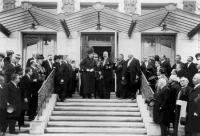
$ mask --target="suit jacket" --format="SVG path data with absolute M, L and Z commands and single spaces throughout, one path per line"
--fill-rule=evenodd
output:
M 192 80 L 195 74 L 199 72 L 198 71 L 196 67 L 196 64 L 192 63 L 189 65 L 189 66 L 188 68 L 188 63 L 185 63 L 185 69 L 187 73 L 187 77 L 189 81 L 189 85 L 190 87 L 194 87 Z
M 7 102 L 11 105 L 15 106 L 16 110 L 15 109 L 14 113 L 10 114 L 8 114 L 8 118 L 12 118 L 15 117 L 15 118 L 20 116 L 21 112 L 21 96 L 19 88 L 16 87 L 13 82 L 10 82 L 6 84 L 5 87 L 5 92 L 7 100 Z
M 67 64 L 67 62 L 63 61 L 60 68 L 61 78 L 62 79 L 64 80 L 64 86 L 66 87 L 68 82 L 70 78 L 70 70 Z
M 147 67 L 143 61 L 141 65 L 141 70 L 147 79 L 152 75 L 154 75 L 156 72 L 155 68 L 151 62 L 148 62 L 148 63 Z
M 166 86 L 160 90 L 157 95 L 157 98 L 156 98 L 153 110 L 153 118 L 154 122 L 159 124 L 162 123 L 166 125 L 168 125 L 170 121 L 170 101 L 169 103 L 170 97 L 170 89 Z
M 165 60 L 162 64 L 161 62 L 161 67 L 164 68 L 168 75 L 168 76 L 171 75 L 171 66 L 169 62 Z
M 199 130 L 200 122 L 200 86 L 199 86 L 195 88 L 191 93 L 189 97 L 189 99 L 187 105 L 187 115 L 186 119 L 187 117 L 186 124 L 186 131 L 196 133 L 200 133 L 200 128 Z M 199 116 L 194 116 L 194 114 L 195 113 Z
M 177 99 L 177 95 L 181 89 L 181 88 L 178 82 L 175 82 L 174 84 L 170 86 L 170 97 L 171 95 L 170 100 L 171 110 L 174 111 L 175 110 L 176 100 Z
M 61 80 L 61 76 L 60 69 L 61 67 L 60 63 L 55 62 L 53 65 L 53 66 L 55 69 L 55 78 L 54 82 L 55 80 L 55 85 L 59 85 Z
M 133 58 L 128 67 L 127 64 L 128 66 L 128 62 L 129 60 L 126 61 L 126 72 L 128 74 L 130 74 L 130 79 L 127 79 L 131 81 L 129 82 L 132 83 L 135 81 L 136 77 L 137 76 L 135 75 L 140 76 L 141 72 L 140 74 L 140 63 L 138 59 L 134 58 Z M 128 71 L 130 72 L 127 72 Z
M 193 91 L 193 88 L 191 88 L 190 86 L 186 86 L 185 88 L 181 88 L 181 90 L 177 93 L 177 97 L 179 96 L 179 98 L 177 98 L 178 100 L 186 101 L 187 102 L 189 98 L 190 93 Z M 181 93 L 179 94 L 179 93 Z M 179 95 L 180 95 L 180 96 Z
M 124 78 L 126 75 L 125 76 L 126 72 L 126 62 L 127 61 L 123 60 L 121 61 L 116 65 L 116 64 L 113 65 L 113 69 L 114 69 L 117 77 L 118 78 L 116 79 L 121 81 L 123 76 Z
M 102 74 L 104 79 L 112 79 L 113 78 L 113 74 L 112 71 L 114 63 L 113 62 L 111 58 L 107 58 L 105 62 L 105 64 L 104 66 L 102 62 L 102 67 L 101 65 L 102 69 Z M 106 68 L 106 67 L 110 67 L 111 68 Z
M 181 70 L 177 71 L 177 77 L 181 78 L 182 77 L 186 77 L 187 79 L 187 72 L 183 69 L 179 69 Z
M 21 80 L 20 84 L 21 98 L 22 102 L 23 102 L 25 97 L 26 98 L 28 99 L 28 103 L 30 104 L 30 100 L 32 92 L 32 83 L 31 78 L 30 78 L 26 75 L 24 75 Z
M 0 109 L 6 109 L 7 107 L 7 98 L 5 94 L 5 89 L 2 85 L 2 87 L 0 87 Z
M 5 71 L 5 79 L 6 83 L 10 82 L 11 80 L 11 75 L 15 73 L 16 71 L 16 69 L 14 65 L 10 63 L 7 65 L 6 64 Z
M 29 68 L 31 68 L 33 73 L 32 74 L 30 77 L 31 78 L 32 86 L 32 94 L 36 95 L 37 91 L 38 91 L 37 86 L 37 82 L 33 82 L 34 79 L 37 79 L 38 81 L 39 75 L 37 71 L 37 70 L 32 67 Z
M 31 62 L 30 64 L 31 60 L 34 60 L 33 56 L 32 58 L 30 58 L 27 60 L 26 67 L 31 67 Z
M 42 64 L 42 67 L 44 67 L 46 72 L 46 79 L 48 77 L 51 72 L 53 68 L 53 63 L 50 67 L 49 61 L 48 60 L 44 60 Z

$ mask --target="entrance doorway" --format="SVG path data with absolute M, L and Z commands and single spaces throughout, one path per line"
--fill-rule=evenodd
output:
M 36 35 L 28 34 L 23 36 L 23 57 L 21 58 L 25 59 L 23 61 L 23 65 L 25 68 L 26 62 L 27 60 L 32 57 L 32 53 L 39 53 L 43 54 L 43 55 L 45 58 L 46 59 L 49 54 L 54 55 L 56 54 L 56 35 Z
M 152 54 L 157 55 L 161 56 L 159 55 L 165 55 L 168 59 L 169 57 L 171 65 L 174 64 L 175 48 L 175 36 L 171 35 L 172 36 L 166 35 L 158 35 L 154 36 L 150 35 L 143 35 L 142 38 L 142 57 L 146 56 L 150 56 Z
M 113 47 L 109 46 L 105 47 L 107 46 L 103 47 L 99 46 L 93 46 L 95 53 L 99 55 L 98 56 L 102 59 L 103 59 L 103 52 L 106 51 L 108 52 L 109 56 L 110 58 L 111 56 L 110 57 L 111 52 L 111 48 Z

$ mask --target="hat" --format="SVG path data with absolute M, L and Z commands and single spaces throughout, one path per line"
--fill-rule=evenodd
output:
M 12 113 L 16 110 L 15 106 L 13 105 L 8 105 L 7 108 L 7 113 L 11 114 Z
M 176 76 L 178 75 L 171 75 L 169 78 L 174 81 L 179 82 L 180 79 L 178 79 L 180 78 Z
M 87 55 L 88 54 L 94 53 L 94 48 L 90 46 L 87 46 L 86 51 Z
M 16 54 L 15 57 L 17 59 L 21 59 L 21 56 L 18 54 Z
M 60 55 L 55 55 L 54 57 L 54 61 L 61 58 Z
M 2 52 L 0 52 L 0 57 L 5 58 L 5 54 Z
M 36 57 L 36 59 L 44 59 L 44 58 L 43 54 L 37 54 Z
M 125 79 L 121 81 L 121 85 L 125 86 L 127 84 L 127 80 Z
M 7 55 L 11 55 L 15 53 L 11 50 L 8 50 L 6 51 Z

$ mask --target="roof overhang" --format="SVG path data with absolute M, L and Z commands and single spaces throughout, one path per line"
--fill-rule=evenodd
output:
M 130 15 L 123 13 L 119 12 L 116 10 L 105 7 L 99 3 L 91 7 L 69 14 L 60 14 L 58 15 L 52 14 L 36 7 L 34 7 L 29 4 L 24 4 L 20 7 L 5 11 L 0 12 L 0 31 L 7 36 L 12 32 L 22 30 L 31 27 L 32 22 L 35 21 L 37 25 L 39 25 L 58 31 L 64 31 L 67 37 L 69 37 L 70 33 L 84 31 L 84 30 L 96 27 L 99 22 L 101 26 L 120 32 L 127 33 L 130 38 L 133 32 L 143 32 L 143 31 L 158 27 L 162 27 L 164 21 L 168 29 L 187 34 L 190 39 L 200 31 L 200 15 L 182 10 L 176 8 L 176 5 L 171 4 L 163 8 L 157 10 L 150 13 L 139 16 L 136 14 Z

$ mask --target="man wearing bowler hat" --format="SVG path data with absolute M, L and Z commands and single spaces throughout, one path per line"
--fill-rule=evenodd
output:
M 9 104 L 9 105 L 13 106 L 14 110 L 14 112 L 10 113 L 7 114 L 7 123 L 4 125 L 6 126 L 3 130 L 3 132 L 6 132 L 7 127 L 9 126 L 9 133 L 12 134 L 18 134 L 15 130 L 16 121 L 17 121 L 21 113 L 21 96 L 20 91 L 18 85 L 19 81 L 20 83 L 19 75 L 17 74 L 12 74 L 11 77 L 11 81 L 5 85 L 5 94 L 7 101 Z

